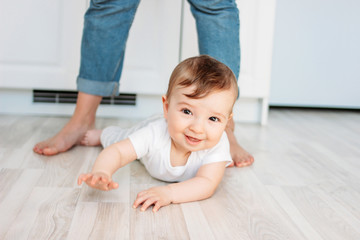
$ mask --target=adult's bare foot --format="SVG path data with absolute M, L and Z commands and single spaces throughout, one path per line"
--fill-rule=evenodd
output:
M 229 167 L 235 166 L 238 167 L 244 167 L 252 165 L 254 161 L 254 157 L 239 145 L 234 134 L 234 129 L 235 125 L 233 120 L 231 119 L 228 124 L 226 128 L 226 133 L 227 133 L 230 145 L 230 151 L 233 161 L 233 162 Z
M 230 150 L 234 165 L 237 167 L 244 167 L 252 165 L 254 161 L 254 157 L 244 149 L 236 142 L 230 142 Z
M 66 124 L 60 132 L 53 137 L 49 139 L 36 144 L 33 149 L 33 151 L 39 154 L 48 155 L 48 156 L 55 155 L 59 153 L 67 151 L 75 145 L 80 143 L 84 136 L 87 131 L 94 128 L 95 121 L 96 111 L 103 97 L 80 92 L 79 91 L 76 107 L 73 115 L 69 122 Z
M 62 130 L 53 137 L 39 143 L 34 146 L 33 151 L 39 154 L 50 156 L 55 155 L 59 153 L 64 152 L 68 150 L 74 146 L 80 143 L 84 136 L 86 132 L 90 129 L 94 127 L 94 123 L 81 123 L 72 119 L 64 126 Z

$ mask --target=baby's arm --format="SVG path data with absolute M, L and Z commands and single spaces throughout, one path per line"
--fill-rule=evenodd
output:
M 138 194 L 133 206 L 135 209 L 142 203 L 141 211 L 145 211 L 148 207 L 154 204 L 153 210 L 154 212 L 158 211 L 160 207 L 168 205 L 171 203 L 179 203 L 195 201 L 204 199 L 208 198 L 213 195 L 217 187 L 221 181 L 224 174 L 225 168 L 227 162 L 218 162 L 204 165 L 198 170 L 197 175 L 193 178 L 183 182 L 171 184 L 170 185 L 151 188 L 147 190 L 143 191 Z
M 119 186 L 117 183 L 113 182 L 111 178 L 114 172 L 132 161 L 134 161 L 137 157 L 134 147 L 129 139 L 126 139 L 111 145 L 103 150 L 99 155 L 96 160 L 91 173 L 81 174 L 78 179 L 78 184 L 80 185 L 84 182 L 91 187 L 96 188 L 102 190 L 110 190 L 115 189 Z

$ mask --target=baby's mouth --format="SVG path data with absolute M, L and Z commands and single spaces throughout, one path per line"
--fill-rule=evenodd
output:
M 196 138 L 192 137 L 187 135 L 185 135 L 186 137 L 187 142 L 192 145 L 196 145 L 198 144 L 203 140 Z

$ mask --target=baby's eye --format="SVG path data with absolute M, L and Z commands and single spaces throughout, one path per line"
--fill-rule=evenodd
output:
M 192 112 L 188 109 L 182 109 L 182 111 L 183 113 L 188 115 L 192 115 Z
M 212 116 L 214 117 L 211 117 L 208 119 L 214 122 L 218 122 L 221 120 L 219 118 Z

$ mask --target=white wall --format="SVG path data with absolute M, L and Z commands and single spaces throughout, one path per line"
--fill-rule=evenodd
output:
M 360 0 L 277 0 L 275 27 L 272 71 L 270 95 L 270 105 L 297 106 L 330 107 L 360 108 Z

